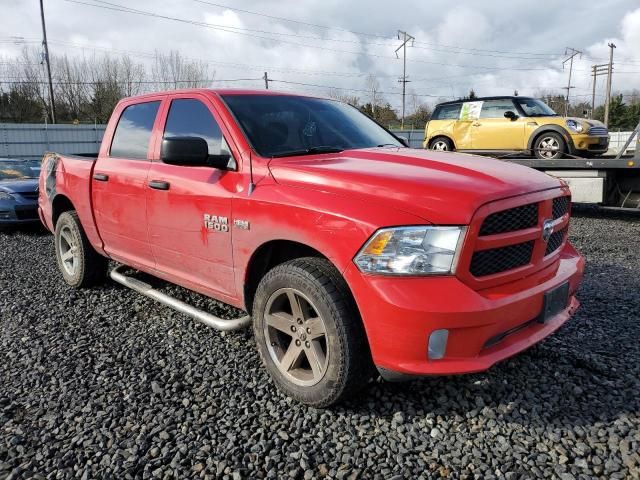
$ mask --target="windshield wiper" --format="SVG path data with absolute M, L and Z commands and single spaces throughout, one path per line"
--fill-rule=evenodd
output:
M 399 147 L 401 146 L 396 144 L 390 143 L 383 143 L 385 144 L 380 144 L 376 146 L 379 147 L 385 147 L 389 146 L 394 147 Z
M 339 147 L 329 146 L 318 146 L 305 149 L 294 150 L 290 151 L 277 153 L 270 156 L 273 158 L 292 156 L 297 156 L 314 154 L 327 153 L 338 153 L 343 151 L 344 149 Z

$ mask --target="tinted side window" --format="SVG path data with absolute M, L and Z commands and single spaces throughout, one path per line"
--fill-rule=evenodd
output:
M 449 105 L 442 105 L 436 108 L 436 110 L 433 115 L 432 119 L 438 120 L 455 119 L 459 119 L 460 112 L 461 108 L 461 104 L 453 104 Z
M 160 101 L 149 102 L 131 105 L 125 108 L 118 122 L 111 145 L 110 156 L 135 159 L 146 159 L 148 148 L 153 126 L 160 103 Z
M 209 146 L 209 155 L 231 154 L 229 148 L 222 134 L 222 131 L 209 110 L 201 101 L 193 99 L 177 99 L 172 101 L 169 112 L 165 128 L 164 137 L 169 137 L 192 136 L 204 138 Z
M 511 111 L 516 112 L 516 109 L 513 103 L 510 99 L 502 99 L 500 100 L 492 100 L 484 101 L 480 115 L 480 118 L 504 118 L 504 113 L 507 111 Z

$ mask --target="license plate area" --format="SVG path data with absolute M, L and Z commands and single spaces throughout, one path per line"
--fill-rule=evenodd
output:
M 544 298 L 542 311 L 538 321 L 545 324 L 548 320 L 562 311 L 567 307 L 568 302 L 569 282 L 566 282 L 548 291 L 544 294 Z

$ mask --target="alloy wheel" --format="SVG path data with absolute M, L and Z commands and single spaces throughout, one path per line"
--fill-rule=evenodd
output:
M 79 247 L 78 242 L 69 225 L 65 225 L 61 228 L 58 240 L 58 248 L 62 265 L 68 275 L 73 276 L 77 271 L 80 259 L 79 258 Z
M 560 143 L 556 138 L 552 137 L 544 137 L 539 143 L 539 153 L 546 158 L 553 158 L 557 156 L 559 152 L 560 148 Z
M 269 299 L 265 310 L 264 333 L 270 357 L 282 374 L 292 383 L 302 386 L 311 386 L 320 382 L 326 373 L 329 359 L 327 344 L 327 330 L 324 322 L 313 302 L 306 295 L 294 288 L 282 288 L 273 293 Z

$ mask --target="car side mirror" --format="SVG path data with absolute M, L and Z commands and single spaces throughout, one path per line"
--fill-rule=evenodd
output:
M 209 155 L 208 150 L 208 145 L 205 139 L 198 137 L 185 136 L 183 137 L 172 137 L 164 138 L 162 142 L 160 158 L 164 163 L 175 165 L 190 166 L 208 166 L 220 169 L 226 169 L 230 158 L 230 154 Z
M 518 116 L 515 112 L 511 111 L 507 111 L 504 113 L 504 117 L 513 121 L 514 119 L 515 121 L 518 117 Z

